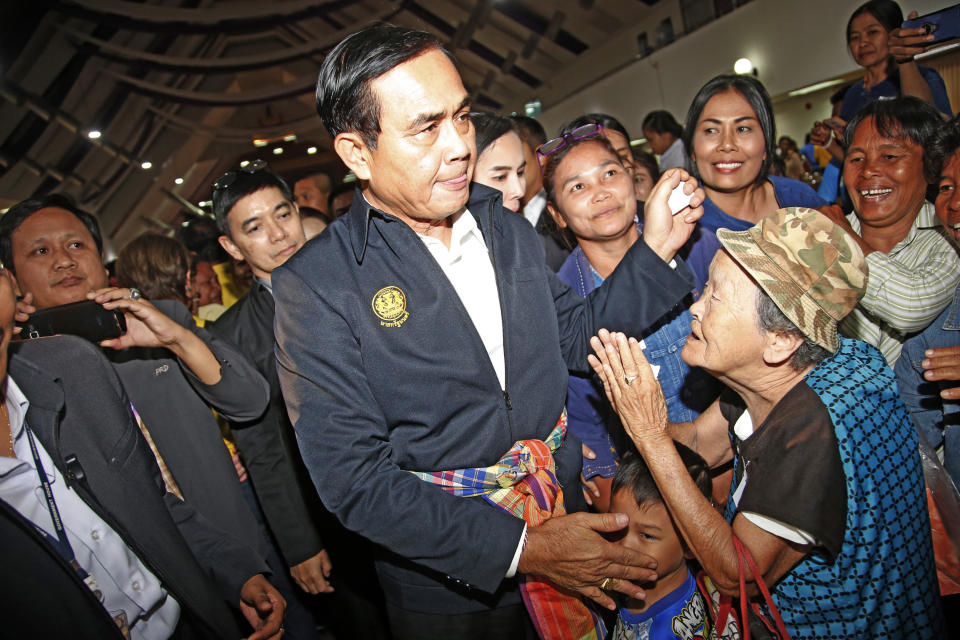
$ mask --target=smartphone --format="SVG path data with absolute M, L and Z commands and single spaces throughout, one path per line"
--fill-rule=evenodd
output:
M 921 46 L 927 46 L 960 37 L 960 3 L 950 7 L 906 21 L 902 24 L 902 28 L 925 28 L 927 35 L 931 34 L 935 36 L 933 41 L 925 43 Z
M 109 339 L 118 338 L 126 333 L 126 324 L 123 312 L 119 309 L 108 310 L 91 299 L 36 311 L 26 322 L 17 324 L 21 327 L 20 338 L 36 338 L 62 334 L 75 335 L 96 343 Z

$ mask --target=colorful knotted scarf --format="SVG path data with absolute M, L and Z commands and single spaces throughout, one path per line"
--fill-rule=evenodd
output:
M 460 497 L 481 497 L 493 505 L 522 520 L 530 527 L 539 525 L 549 518 L 566 514 L 562 491 L 557 480 L 553 454 L 562 444 L 567 428 L 567 415 L 565 409 L 555 427 L 545 440 L 524 440 L 516 442 L 496 464 L 485 468 L 473 468 L 434 472 L 413 472 L 423 480 L 439 486 L 447 492 Z M 605 637 L 606 629 L 601 619 L 577 597 L 563 594 L 549 584 L 527 576 L 521 576 L 521 591 L 525 604 L 540 637 L 546 640 L 598 640 Z

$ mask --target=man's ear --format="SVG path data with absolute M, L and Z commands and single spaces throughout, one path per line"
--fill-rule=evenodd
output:
M 559 213 L 559 212 L 556 208 L 552 203 L 548 202 L 547 205 L 547 209 L 551 216 L 559 227 L 562 229 L 567 227 L 567 223 Z
M 793 334 L 789 334 L 781 332 L 767 331 L 767 339 L 763 354 L 763 359 L 766 364 L 774 366 L 782 364 L 788 360 L 793 354 L 804 342 L 804 338 Z
M 232 239 L 225 235 L 220 235 L 217 240 L 221 246 L 234 260 L 243 261 L 245 257 L 238 247 L 232 240 Z
M 369 160 L 370 156 L 369 149 L 360 133 L 351 131 L 338 134 L 334 139 L 333 144 L 334 150 L 348 168 L 352 170 L 359 180 L 369 180 L 372 172 Z

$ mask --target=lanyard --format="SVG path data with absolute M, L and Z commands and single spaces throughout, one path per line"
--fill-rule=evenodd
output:
M 40 458 L 33 434 L 25 422 L 24 429 L 26 433 L 31 451 L 55 531 L 54 536 L 35 524 L 34 525 L 39 534 L 53 546 L 65 561 L 71 565 L 78 575 L 90 588 L 96 592 L 96 585 L 91 576 L 78 563 L 64 527 L 55 500 L 51 486 Z

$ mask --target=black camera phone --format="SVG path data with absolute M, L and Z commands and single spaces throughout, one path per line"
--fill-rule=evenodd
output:
M 17 324 L 21 327 L 20 338 L 35 338 L 63 334 L 75 335 L 96 343 L 109 339 L 118 338 L 126 333 L 126 324 L 123 312 L 119 309 L 109 310 L 92 300 L 85 300 L 40 310 L 32 314 L 26 322 Z
M 935 36 L 933 41 L 922 44 L 928 46 L 960 37 L 960 3 L 950 7 L 903 22 L 902 28 L 925 28 L 927 35 L 931 34 Z

